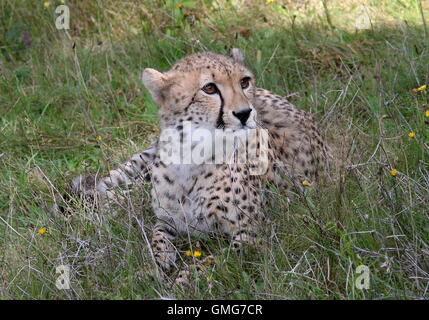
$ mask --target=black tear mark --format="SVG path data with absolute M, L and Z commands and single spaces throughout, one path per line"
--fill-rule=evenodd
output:
M 218 117 L 216 123 L 216 127 L 219 128 L 224 128 L 225 126 L 224 119 L 223 121 L 224 107 L 224 100 L 222 95 L 219 89 L 218 92 L 218 93 L 221 100 L 221 104 Z

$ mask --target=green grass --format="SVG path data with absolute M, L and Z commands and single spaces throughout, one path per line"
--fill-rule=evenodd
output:
M 429 297 L 429 119 L 424 113 L 429 108 L 428 91 L 413 93 L 412 89 L 429 83 L 429 40 L 424 18 L 428 19 L 428 1 L 409 0 L 353 1 L 321 1 L 184 1 L 181 10 L 174 1 L 66 1 L 71 10 L 71 29 L 66 32 L 55 29 L 54 10 L 59 1 L 50 1 L 51 6 L 45 9 L 42 1 L 1 0 L 0 8 L 0 299 L 141 299 L 167 297 L 209 299 L 220 298 L 255 299 L 419 299 Z M 175 61 L 190 53 L 205 50 L 227 53 L 230 47 L 240 47 L 245 52 L 247 64 L 256 74 L 258 85 L 279 94 L 288 95 L 293 103 L 315 114 L 340 160 L 339 170 L 322 180 L 317 187 L 309 187 L 291 203 L 274 191 L 267 211 L 272 221 L 261 235 L 261 248 L 248 250 L 240 256 L 220 250 L 228 244 L 219 239 L 188 243 L 183 239 L 183 250 L 201 244 L 204 254 L 213 253 L 217 259 L 206 276 L 196 276 L 194 287 L 186 290 L 175 289 L 168 282 L 158 280 L 146 241 L 154 221 L 145 186 L 127 209 L 115 216 L 101 216 L 78 207 L 74 216 L 67 220 L 48 214 L 55 195 L 62 192 L 68 179 L 85 172 L 106 172 L 146 146 L 157 134 L 157 109 L 138 79 L 142 69 L 148 67 L 165 70 Z M 71 267 L 71 290 L 57 290 L 55 267 L 65 263 Z M 366 2 L 372 19 L 368 30 L 355 30 L 357 6 Z M 370 289 L 362 290 L 355 288 L 356 267 L 364 264 L 370 268 Z M 47 234 L 38 234 L 40 227 L 47 227 Z M 394 167 L 399 172 L 395 178 L 389 173 Z M 415 132 L 415 139 L 407 137 L 410 131 Z

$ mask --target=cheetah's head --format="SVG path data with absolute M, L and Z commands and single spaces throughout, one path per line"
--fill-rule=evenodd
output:
M 175 125 L 179 122 L 190 121 L 193 125 L 210 129 L 221 128 L 239 129 L 256 128 L 256 112 L 251 103 L 254 96 L 254 76 L 243 64 L 244 57 L 239 49 L 232 49 L 230 57 L 209 52 L 190 55 L 176 63 L 168 72 L 162 73 L 150 68 L 145 69 L 142 76 L 143 83 L 150 93 L 155 102 L 160 106 L 161 128 Z

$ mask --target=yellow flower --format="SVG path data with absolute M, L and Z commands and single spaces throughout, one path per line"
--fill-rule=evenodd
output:
M 266 0 L 267 3 L 271 3 L 275 1 L 274 0 Z
M 193 256 L 197 258 L 201 257 L 202 253 L 202 252 L 197 250 L 197 251 L 192 252 L 191 250 L 188 250 L 185 252 L 186 256 Z
M 417 88 L 412 89 L 412 91 L 413 93 L 425 91 L 427 87 L 427 85 L 425 84 Z
M 392 169 L 390 172 L 390 173 L 392 176 L 396 176 L 397 174 L 397 170 L 396 169 Z
M 429 117 L 429 109 L 425 111 L 425 117 Z
M 47 231 L 46 227 L 43 227 L 39 229 L 38 232 L 39 234 L 44 235 Z
M 101 136 L 97 136 L 96 140 L 101 141 L 102 141 L 102 137 Z
M 49 8 L 50 4 L 50 2 L 46 1 L 47 2 L 43 2 L 45 3 L 43 4 L 45 8 Z
M 183 4 L 182 3 L 178 3 L 177 6 L 180 10 L 183 6 Z
M 415 137 L 415 132 L 409 132 L 408 135 L 409 138 L 412 139 Z
M 304 180 L 303 179 L 302 184 L 304 187 L 309 187 L 310 186 L 310 182 L 306 180 Z
M 427 85 L 425 84 L 421 86 L 416 89 L 418 91 L 424 91 L 427 87 Z

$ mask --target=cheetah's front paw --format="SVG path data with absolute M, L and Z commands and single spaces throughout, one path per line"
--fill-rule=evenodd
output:
M 155 259 L 157 263 L 165 272 L 169 272 L 172 267 L 176 266 L 175 262 L 176 260 L 176 250 L 174 246 L 170 243 L 168 239 L 163 238 L 159 238 L 155 236 L 152 241 L 152 245 Z

